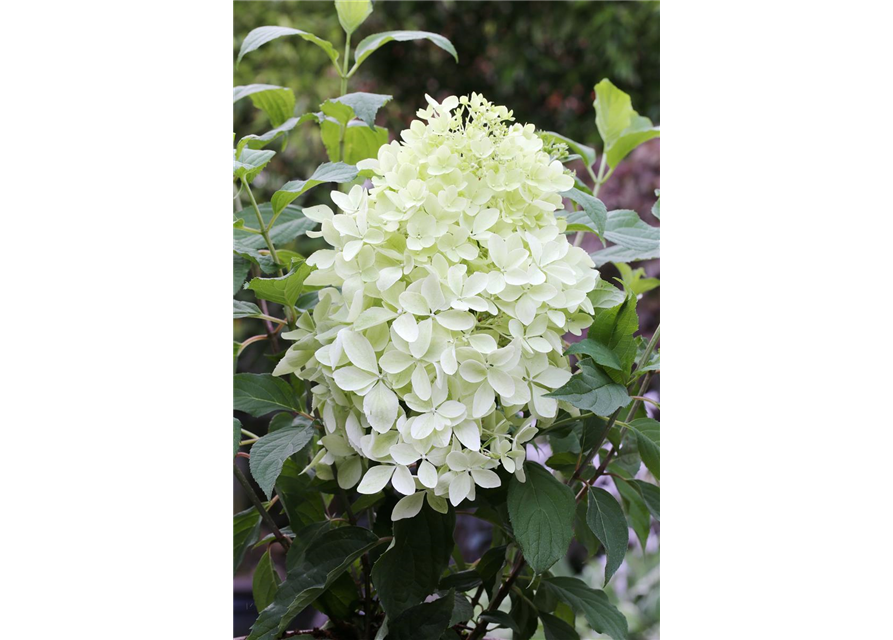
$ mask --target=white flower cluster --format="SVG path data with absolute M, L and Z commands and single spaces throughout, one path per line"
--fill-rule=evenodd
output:
M 426 499 L 439 512 L 475 496 L 475 487 L 493 488 L 501 483 L 493 469 L 500 465 L 524 480 L 525 443 L 537 434 L 536 422 L 556 417 L 558 404 L 544 395 L 566 383 L 571 375 L 560 337 L 568 331 L 578 334 L 591 323 L 592 306 L 586 294 L 594 288 L 599 275 L 587 253 L 566 241 L 564 220 L 553 213 L 563 205 L 559 193 L 572 187 L 575 181 L 543 149 L 532 125 L 512 124 L 512 113 L 475 95 L 430 102 L 397 141 L 381 147 L 377 156 L 358 165 L 374 174 L 369 192 L 357 185 L 349 193 L 331 192 L 340 214 L 323 205 L 304 209 L 305 216 L 322 224 L 320 231 L 307 234 L 323 238 L 332 248 L 313 253 L 307 262 L 317 267 L 305 283 L 321 287 L 318 306 L 299 318 L 296 329 L 282 335 L 295 342 L 275 369 L 276 376 L 293 372 L 312 383 L 314 408 L 320 410 L 326 433 L 314 464 L 320 477 L 331 477 L 334 464 L 340 486 L 371 495 L 389 483 L 403 495 L 392 518 L 413 517 Z M 363 459 L 376 462 L 363 474 Z

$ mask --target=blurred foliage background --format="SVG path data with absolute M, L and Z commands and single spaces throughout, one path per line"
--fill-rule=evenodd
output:
M 425 92 L 436 98 L 479 92 L 495 103 L 509 106 L 518 122 L 529 122 L 599 148 L 600 143 L 594 124 L 593 85 L 606 76 L 632 97 L 633 104 L 640 113 L 659 123 L 659 2 L 514 2 L 378 0 L 371 16 L 354 36 L 354 45 L 369 34 L 396 29 L 430 30 L 450 38 L 459 55 L 458 65 L 448 53 L 427 42 L 389 42 L 366 61 L 350 82 L 349 90 L 394 95 L 377 120 L 394 134 L 406 127 L 417 109 L 426 106 Z M 339 80 L 326 54 L 319 48 L 298 38 L 282 38 L 248 54 L 234 73 L 234 86 L 261 83 L 290 87 L 296 92 L 298 114 L 319 110 L 321 101 L 339 94 Z M 288 26 L 309 31 L 332 42 L 337 51 L 343 51 L 344 37 L 331 2 L 289 1 L 240 1 L 234 3 L 233 61 L 245 36 L 254 28 L 266 25 Z M 277 157 L 266 173 L 270 183 L 257 194 L 267 198 L 280 183 L 275 173 L 282 172 L 283 181 L 308 175 L 326 157 L 321 141 L 309 124 L 292 132 L 288 149 Z M 234 104 L 234 130 L 238 137 L 271 129 L 264 115 L 246 99 Z

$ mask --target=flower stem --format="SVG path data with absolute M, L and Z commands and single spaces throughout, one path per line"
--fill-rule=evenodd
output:
M 278 528 L 270 515 L 261 502 L 248 480 L 236 464 L 233 464 L 234 473 L 245 491 L 253 506 L 257 509 L 266 525 L 270 528 L 274 536 L 286 551 L 290 548 L 291 543 Z

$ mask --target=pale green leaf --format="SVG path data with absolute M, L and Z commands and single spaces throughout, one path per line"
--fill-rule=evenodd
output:
M 352 34 L 367 18 L 372 12 L 373 8 L 371 0 L 335 0 L 335 5 L 340 23 L 346 34 Z
M 233 457 L 235 458 L 238 452 L 240 446 L 241 438 L 241 423 L 238 419 L 234 417 L 233 420 L 233 437 L 234 441 L 233 446 Z
M 586 215 L 598 235 L 605 234 L 608 217 L 607 209 L 602 201 L 576 188 L 560 193 L 560 195 L 569 199 L 581 206 L 583 211 Z
M 425 39 L 448 52 L 458 61 L 458 55 L 452 43 L 445 37 L 434 33 L 423 31 L 390 31 L 371 35 L 361 41 L 355 51 L 355 61 L 354 70 L 371 54 L 386 43 L 393 41 L 405 41 Z
M 605 585 L 622 563 L 626 553 L 629 542 L 629 533 L 626 519 L 620 506 L 614 497 L 603 489 L 596 487 L 589 487 L 587 523 L 591 531 L 599 540 L 605 548 L 607 557 L 605 571 Z
M 294 92 L 289 88 L 273 85 L 254 84 L 245 86 L 238 86 L 233 88 L 233 103 L 249 95 L 255 107 L 263 111 L 270 119 L 274 127 L 280 127 L 290 119 L 294 117 L 295 103 Z
M 252 149 L 258 149 L 262 148 L 279 137 L 287 135 L 291 130 L 307 121 L 318 121 L 317 114 L 309 113 L 298 117 L 291 117 L 279 126 L 263 134 L 257 135 L 247 135 L 240 140 L 237 146 L 237 153 L 246 146 Z
M 649 119 L 641 116 L 633 109 L 629 95 L 619 89 L 605 78 L 595 86 L 596 99 L 594 105 L 596 112 L 596 126 L 604 142 L 608 165 L 613 168 L 637 146 L 648 140 L 660 136 L 659 128 L 653 126 Z
M 288 205 L 281 211 L 269 233 L 270 238 L 276 248 L 292 241 L 315 227 L 318 223 L 303 216 L 302 207 L 295 205 Z M 233 233 L 234 240 L 238 241 L 240 246 L 258 250 L 267 248 L 266 242 L 261 235 L 241 230 L 235 229 Z M 265 226 L 269 225 L 273 215 L 272 205 L 264 202 L 259 208 Z M 253 227 L 258 226 L 255 211 L 251 208 L 239 211 L 236 215 L 253 222 Z
M 235 409 L 245 412 L 255 417 L 259 417 L 274 411 L 279 411 L 283 410 L 295 412 L 299 411 L 298 399 L 292 387 L 283 379 L 267 374 L 240 373 L 235 375 L 233 379 L 233 405 Z
M 236 179 L 244 180 L 249 183 L 253 181 L 275 154 L 273 150 L 263 150 L 243 149 L 240 154 L 233 153 L 233 174 Z
M 314 270 L 310 266 L 303 262 L 298 265 L 294 265 L 288 274 L 277 278 L 254 278 L 249 281 L 247 289 L 252 290 L 258 298 L 264 299 L 275 303 L 293 307 L 298 299 L 305 290 L 304 280 Z
M 317 185 L 328 182 L 345 183 L 353 181 L 357 176 L 357 170 L 355 166 L 339 162 L 330 162 L 319 166 L 307 180 L 295 180 L 287 183 L 272 195 L 272 205 L 274 214 L 278 213 L 299 196 Z
M 542 573 L 546 571 L 565 555 L 573 535 L 573 520 L 575 505 L 574 493 L 568 486 L 560 482 L 546 469 L 538 464 L 529 461 L 525 463 L 526 481 L 521 483 L 513 474 L 509 483 L 508 496 L 508 510 L 515 537 L 520 545 L 524 557 L 536 573 Z
M 233 319 L 250 318 L 256 318 L 265 314 L 253 303 L 237 300 L 233 300 Z
M 364 122 L 371 128 L 375 128 L 375 118 L 378 111 L 388 102 L 392 99 L 392 95 L 377 94 L 361 92 L 355 92 L 339 97 L 331 99 L 330 102 L 341 104 L 351 108 L 355 116 Z
M 307 32 L 292 28 L 277 26 L 266 26 L 253 29 L 243 41 L 237 60 L 238 67 L 244 55 L 277 38 L 290 35 L 296 35 L 322 48 L 336 65 L 339 55 L 330 42 Z
M 595 289 L 589 292 L 588 296 L 594 308 L 599 309 L 599 308 L 606 309 L 615 307 L 623 302 L 626 297 L 622 291 L 605 280 L 598 279 Z

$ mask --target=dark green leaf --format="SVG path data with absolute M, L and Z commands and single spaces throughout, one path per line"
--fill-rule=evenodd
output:
M 234 439 L 233 448 L 233 455 L 234 459 L 238 451 L 240 446 L 241 438 L 241 423 L 238 419 L 234 417 L 233 420 Z
M 273 601 L 281 581 L 280 577 L 274 566 L 268 549 L 261 558 L 254 572 L 252 583 L 252 591 L 255 604 L 257 611 L 262 611 Z
M 482 583 L 481 577 L 477 571 L 473 569 L 469 569 L 448 575 L 442 578 L 439 583 L 439 588 L 443 590 L 453 588 L 460 592 L 465 592 L 470 590 Z
M 288 457 L 304 448 L 314 435 L 315 429 L 308 421 L 303 424 L 283 428 L 262 437 L 252 446 L 250 453 L 250 468 L 252 476 L 269 499 L 272 495 L 273 488 L 285 461 Z
M 434 33 L 422 31 L 390 31 L 371 35 L 363 39 L 357 46 L 355 53 L 355 68 L 359 66 L 366 58 L 383 45 L 392 41 L 405 41 L 426 39 L 448 52 L 458 61 L 458 55 L 453 45 L 447 38 Z
M 462 593 L 454 592 L 455 598 L 454 606 L 449 625 L 451 627 L 455 625 L 467 622 L 474 615 L 474 611 L 469 600 Z
M 234 375 L 234 383 L 233 396 L 235 409 L 246 412 L 255 417 L 259 417 L 278 410 L 299 411 L 298 400 L 294 391 L 285 380 L 268 374 L 258 374 L 243 373 Z
M 347 526 L 322 533 L 312 541 L 306 551 L 302 562 L 289 571 L 272 604 L 265 609 L 252 627 L 248 640 L 274 640 L 287 628 L 296 615 L 323 593 L 356 559 L 379 543 L 378 537 L 370 531 L 357 527 Z M 452 610 L 452 599 L 449 604 Z
M 234 537 L 233 545 L 234 557 L 234 574 L 238 569 L 244 558 L 246 551 L 256 542 L 259 537 L 261 519 L 260 515 L 253 507 L 234 515 L 233 521 Z
M 628 520 L 636 535 L 644 551 L 650 532 L 650 527 L 651 517 L 643 498 L 637 490 L 626 482 L 615 477 L 615 485 L 623 500 L 627 515 Z M 609 470 L 616 471 L 613 465 L 609 465 Z
M 585 547 L 590 557 L 595 555 L 602 545 L 592 532 L 586 520 L 586 516 L 588 508 L 588 494 L 584 493 L 580 502 L 577 503 L 576 508 L 574 524 L 575 539 Z
M 314 270 L 303 261 L 300 265 L 293 265 L 289 273 L 284 276 L 276 278 L 254 278 L 247 284 L 247 289 L 254 291 L 257 297 L 263 299 L 283 305 L 293 306 L 305 289 L 304 280 Z
M 315 227 L 317 223 L 304 216 L 302 208 L 296 205 L 288 205 L 281 212 L 269 233 L 271 240 L 277 248 L 281 245 L 288 243 Z M 234 240 L 238 241 L 241 246 L 256 249 L 267 249 L 266 240 L 260 235 L 238 229 L 234 229 L 233 234 Z M 272 204 L 266 203 L 259 206 L 259 210 L 264 221 L 264 225 L 268 227 L 273 215 Z M 240 210 L 236 215 L 252 222 L 249 226 L 257 226 L 256 215 L 253 208 Z
M 236 295 L 241 288 L 250 269 L 250 262 L 238 255 L 233 255 L 233 295 Z
M 546 640 L 581 640 L 573 626 L 561 619 L 551 614 L 540 612 L 540 617 L 543 623 L 545 636 Z
M 608 416 L 617 409 L 628 405 L 631 400 L 624 386 L 613 382 L 611 378 L 589 360 L 582 360 L 580 364 L 580 371 L 571 377 L 566 385 L 546 395 L 567 402 L 584 411 L 591 411 L 600 416 Z
M 501 545 L 487 550 L 479 560 L 475 567 L 475 571 L 479 574 L 484 585 L 486 592 L 492 594 L 495 588 L 497 578 L 501 573 L 506 561 L 506 557 L 507 545 Z
M 287 27 L 273 26 L 263 26 L 255 29 L 250 32 L 243 42 L 237 60 L 237 67 L 244 55 L 277 38 L 290 35 L 297 35 L 306 40 L 312 42 L 323 49 L 333 62 L 337 64 L 338 54 L 331 43 L 307 32 Z
M 313 606 L 332 620 L 345 620 L 356 611 L 360 598 L 357 586 L 350 574 L 345 572 L 332 583 L 319 598 L 314 601 Z
M 538 627 L 538 611 L 531 600 L 534 596 L 532 591 L 514 591 L 511 600 L 511 606 L 509 614 L 512 619 L 516 621 L 519 631 L 513 633 L 512 640 L 528 640 L 535 634 Z
M 304 464 L 298 464 L 293 457 L 285 461 L 280 474 L 276 482 L 276 489 L 288 517 L 291 526 L 294 531 L 299 532 L 312 523 L 325 519 L 326 515 L 322 494 L 312 486 L 312 478 L 307 474 L 301 474 Z
M 396 521 L 394 525 L 394 546 L 384 553 L 375 564 L 372 570 L 372 580 L 385 612 L 392 620 L 412 606 L 420 603 L 437 588 L 441 575 L 448 565 L 453 545 L 453 531 L 455 524 L 455 514 L 452 509 L 446 514 L 441 514 L 426 505 L 415 517 Z
M 540 465 L 529 461 L 525 463 L 526 481 L 522 483 L 513 475 L 509 483 L 508 496 L 508 512 L 515 536 L 521 547 L 524 557 L 536 573 L 543 573 L 565 555 L 573 534 L 572 524 L 575 505 L 574 493 L 570 488 L 553 477 L 551 473 Z
M 540 588 L 551 589 L 559 600 L 568 604 L 577 612 L 584 615 L 592 628 L 595 632 L 607 634 L 615 640 L 626 640 L 628 631 L 627 620 L 609 601 L 606 594 L 602 591 L 593 589 L 577 578 L 565 577 L 544 578 Z
M 455 603 L 455 596 L 453 591 L 449 591 L 446 595 L 434 601 L 417 605 L 408 609 L 389 622 L 389 630 L 386 640 L 439 640 L 443 632 L 448 628 Z
M 623 562 L 629 542 L 628 526 L 621 507 L 613 496 L 603 489 L 590 486 L 588 500 L 587 523 L 594 534 L 605 547 L 607 558 L 605 572 L 605 585 L 609 580 Z
M 514 619 L 506 612 L 497 610 L 495 611 L 485 613 L 479 616 L 478 620 L 481 621 L 497 625 L 511 630 L 515 633 L 521 634 L 521 631 Z
M 645 503 L 652 516 L 659 521 L 660 519 L 660 496 L 659 487 L 649 483 L 639 480 L 629 480 L 630 484 L 635 487 L 642 496 Z
M 566 354 L 582 354 L 589 355 L 597 364 L 614 369 L 621 370 L 622 366 L 616 354 L 610 348 L 594 339 L 588 338 L 572 345 L 567 349 Z
M 344 183 L 353 181 L 358 176 L 356 167 L 340 162 L 330 162 L 319 166 L 307 180 L 295 180 L 287 183 L 272 195 L 272 205 L 274 214 L 280 212 L 289 204 L 303 193 L 316 186 L 327 182 Z
M 605 234 L 608 217 L 607 209 L 601 200 L 583 192 L 576 188 L 573 188 L 569 190 L 561 193 L 560 195 L 569 199 L 581 206 L 585 214 L 587 215 L 595 230 L 600 236 Z
M 651 473 L 659 480 L 660 478 L 660 425 L 658 421 L 647 418 L 642 418 L 631 421 L 630 426 L 634 431 L 636 435 L 638 449 L 642 460 Z

